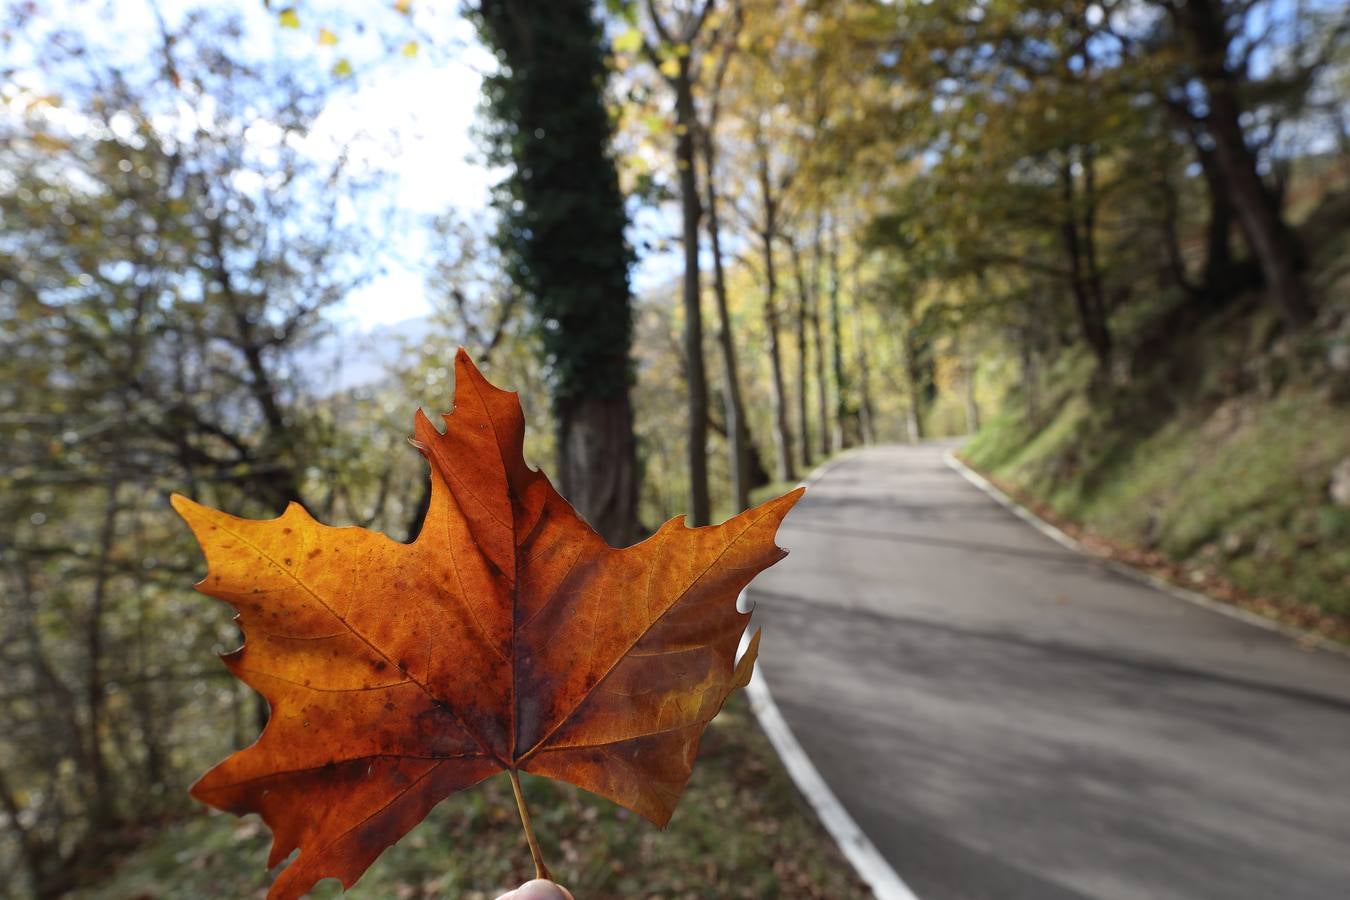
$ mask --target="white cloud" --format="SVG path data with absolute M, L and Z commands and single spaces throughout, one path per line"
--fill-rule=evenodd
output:
M 397 268 L 353 292 L 347 298 L 340 310 L 340 315 L 365 331 L 379 325 L 390 324 L 429 314 L 430 308 L 422 278 L 418 273 L 406 268 Z
M 489 187 L 501 176 L 473 160 L 477 151 L 471 134 L 482 81 L 474 66 L 461 61 L 432 66 L 407 66 L 384 70 L 352 92 L 336 96 L 315 122 L 311 137 L 317 153 L 331 153 L 342 144 L 352 144 L 352 163 L 366 170 L 391 172 L 396 178 L 396 206 L 415 213 L 435 213 L 452 206 L 466 212 L 486 209 Z M 326 143 L 328 151 L 318 149 Z

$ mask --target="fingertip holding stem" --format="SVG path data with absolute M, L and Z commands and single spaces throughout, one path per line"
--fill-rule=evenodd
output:
M 526 883 L 514 891 L 502 896 L 499 900 L 574 900 L 573 896 L 567 889 L 560 886 L 551 881 L 543 879 L 535 879 Z

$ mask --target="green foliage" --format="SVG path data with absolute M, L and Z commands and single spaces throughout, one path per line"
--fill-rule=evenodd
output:
M 494 49 L 503 68 L 486 79 L 484 97 L 492 122 L 486 130 L 490 161 L 513 170 L 497 190 L 495 204 L 502 218 L 499 242 L 511 276 L 531 304 L 556 403 L 583 397 L 607 397 L 629 390 L 632 328 L 628 280 L 631 253 L 625 242 L 626 214 L 610 149 L 612 126 L 604 101 L 606 70 L 601 27 L 588 0 L 564 0 L 533 6 L 526 17 L 509 0 L 482 0 L 473 13 L 485 42 Z
M 0 695 L 0 798 L 21 811 L 0 834 L 0 868 L 23 873 L 3 890 L 60 892 L 78 860 L 99 863 L 184 812 L 183 781 L 256 729 L 257 701 L 193 662 L 238 643 L 226 614 L 185 613 L 183 585 L 200 567 L 163 511 L 170 486 L 260 515 L 300 497 L 323 515 L 406 536 L 423 470 L 398 437 L 407 424 L 394 393 L 446 407 L 446 346 L 462 342 L 521 395 L 533 421 L 585 398 L 633 392 L 645 521 L 686 511 L 685 354 L 674 290 L 630 306 L 624 200 L 609 152 L 616 121 L 635 203 L 665 204 L 679 173 L 665 145 L 677 137 L 655 67 L 633 65 L 644 6 L 635 0 L 480 1 L 472 15 L 501 67 L 486 80 L 489 160 L 512 171 L 496 192 L 500 234 L 444 216 L 427 225 L 432 322 L 397 355 L 390 383 L 350 392 L 326 391 L 337 361 L 315 361 L 314 340 L 381 251 L 342 212 L 363 185 L 299 152 L 326 106 L 365 73 L 360 18 L 315 22 L 307 8 L 278 4 L 258 17 L 319 55 L 310 69 L 239 50 L 242 29 L 223 15 L 193 15 L 130 67 L 84 49 L 76 18 L 0 88 L 0 654 L 12 682 Z M 1107 535 L 1224 571 L 1241 585 L 1346 610 L 1350 513 L 1325 501 L 1328 468 L 1350 450 L 1342 386 L 1309 370 L 1325 348 L 1276 354 L 1281 319 L 1238 295 L 1255 270 L 1240 229 L 1204 162 L 1211 145 L 1194 57 L 1161 4 L 1116 17 L 1064 3 L 745 0 L 715 4 L 706 28 L 735 47 L 723 84 L 715 150 L 731 318 L 751 433 L 768 468 L 780 405 L 799 433 L 849 425 L 794 396 L 831 392 L 835 410 L 868 410 L 871 438 L 904 440 L 911 409 L 930 437 L 965 429 L 969 380 L 980 405 L 1002 407 L 969 449 L 976 461 Z M 563 797 L 565 876 L 585 894 L 700 893 L 708 858 L 746 896 L 849 894 L 782 780 L 737 780 L 769 751 L 736 738 L 703 776 L 674 838 L 651 841 L 581 797 Z M 1250 42 L 1262 64 L 1239 85 L 1244 128 L 1269 188 L 1279 187 L 1296 219 L 1342 178 L 1350 149 L 1342 102 L 1350 66 L 1336 7 L 1216 1 L 1239 53 Z M 105 883 L 101 895 L 248 893 L 258 880 L 234 862 L 261 833 L 220 818 L 169 829 Z M 472 869 L 454 870 L 442 833 L 491 849 L 517 834 L 478 801 L 448 807 L 368 885 L 372 896 L 422 889 L 455 895 L 524 875 L 492 866 L 518 853 L 481 852 Z M 1347 292 L 1345 199 L 1310 220 L 1309 282 L 1330 309 Z M 401 26 L 381 40 L 392 62 L 411 67 L 440 57 L 420 3 L 384 4 Z M 816 367 L 822 348 L 790 339 L 799 321 L 808 328 L 842 281 L 844 378 Z M 730 511 L 728 454 L 714 395 L 708 455 L 715 509 Z M 1214 222 L 1231 255 L 1225 292 L 1207 288 Z M 41 9 L 13 3 L 0 44 L 21 43 Z M 817 216 L 840 226 L 840 275 L 824 263 Z M 761 795 L 747 832 L 724 810 L 747 784 Z M 1090 318 L 1114 340 L 1109 368 L 1083 349 Z M 609 484 L 620 453 L 598 447 L 587 477 Z M 559 445 L 537 429 L 526 448 L 532 463 L 550 463 Z M 711 65 L 697 70 L 698 114 L 710 113 Z M 801 383 L 773 386 L 769 350 Z M 655 48 L 669 69 L 681 48 Z
M 17 820 L 22 866 L 7 866 L 16 893 L 58 894 L 80 861 L 119 849 L 122 823 L 176 812 L 186 804 L 175 786 L 226 746 L 259 711 L 249 694 L 222 683 L 198 661 L 233 645 L 238 633 L 223 612 L 185 614 L 181 584 L 196 565 L 164 505 L 167 490 L 184 488 L 267 514 L 307 494 L 354 517 L 367 516 L 369 469 L 389 447 L 364 444 L 350 434 L 351 419 L 305 401 L 299 359 L 322 330 L 324 312 L 360 280 L 361 232 L 334 220 L 339 194 L 359 199 L 361 186 L 341 167 L 321 166 L 297 150 L 327 97 L 290 69 L 242 62 L 236 21 L 198 12 L 154 66 L 128 74 L 74 33 L 42 46 L 42 75 L 63 88 L 63 106 L 19 101 L 0 120 L 0 403 L 0 651 L 11 685 L 0 696 L 0 788 L 8 839 Z M 348 413 L 377 415 L 368 398 L 349 398 Z
M 1315 383 L 1297 379 L 1272 397 L 1251 391 L 1220 397 L 1202 392 L 1179 398 L 1181 405 L 1169 415 L 1101 404 L 1090 399 L 1088 370 L 1081 365 L 1061 371 L 1050 383 L 1051 411 L 1041 428 L 1029 423 L 1016 404 L 988 425 L 963 452 L 973 465 L 1042 499 L 1058 514 L 1122 545 L 1159 551 L 1170 558 L 1223 573 L 1242 589 L 1261 596 L 1290 599 L 1343 615 L 1350 614 L 1350 555 L 1345 538 L 1350 516 L 1327 497 L 1326 486 L 1332 467 L 1350 454 L 1350 410 L 1334 401 Z M 1223 367 L 1213 357 L 1201 365 Z

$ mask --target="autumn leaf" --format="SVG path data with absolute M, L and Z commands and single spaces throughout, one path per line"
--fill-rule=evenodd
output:
M 690 774 L 702 732 L 732 690 L 749 682 L 759 634 L 736 662 L 737 648 L 750 617 L 737 611 L 736 598 L 756 574 L 785 555 L 772 538 L 801 489 L 712 527 L 689 528 L 677 517 L 640 545 L 612 549 L 565 502 L 542 472 L 527 467 L 522 454 L 524 420 L 517 396 L 491 386 L 461 349 L 457 358 L 455 406 L 443 434 L 419 411 L 413 441 L 430 463 L 431 501 L 420 535 L 407 545 L 366 529 L 325 527 L 294 502 L 279 518 L 263 521 L 236 518 L 176 495 L 172 501 L 205 550 L 209 573 L 197 588 L 234 605 L 247 641 L 224 659 L 231 672 L 269 700 L 271 716 L 257 743 L 226 758 L 192 787 L 194 797 L 233 814 L 260 813 L 274 834 L 269 868 L 301 850 L 273 884 L 269 898 L 297 898 L 325 876 L 351 887 L 383 850 L 407 833 L 443 798 L 504 770 L 513 782 L 528 843 L 540 875 L 547 875 L 519 789 L 519 770 L 566 781 L 609 798 L 664 827 Z

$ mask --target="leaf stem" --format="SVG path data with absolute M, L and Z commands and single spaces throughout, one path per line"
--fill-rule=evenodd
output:
M 507 770 L 510 778 L 522 824 L 536 871 L 536 878 L 552 880 L 551 875 L 543 860 L 542 854 L 534 831 L 522 791 L 520 781 L 516 770 L 512 768 Z

